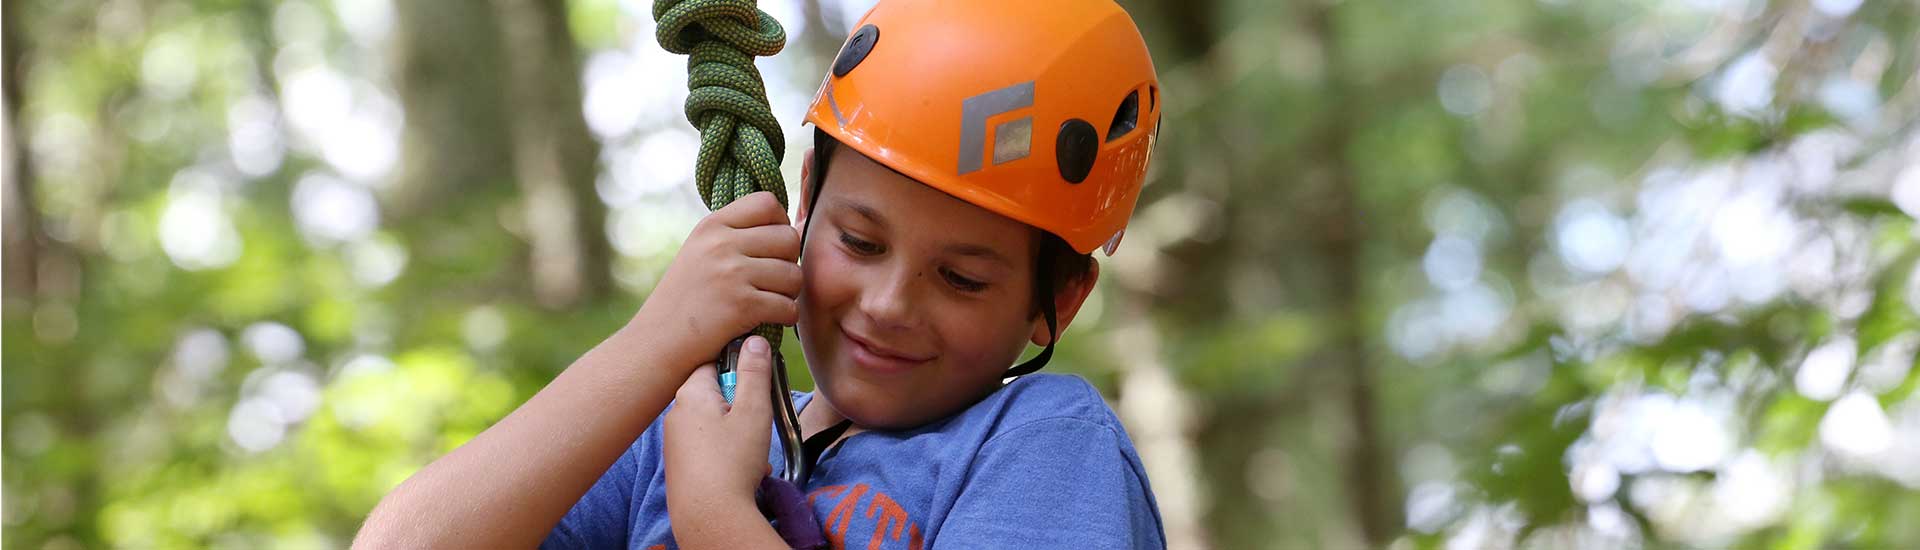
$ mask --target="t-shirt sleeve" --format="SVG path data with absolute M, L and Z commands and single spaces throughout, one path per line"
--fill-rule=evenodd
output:
M 1144 480 L 1119 433 L 1109 426 L 1077 418 L 1054 418 L 1032 422 L 996 436 L 983 445 L 971 475 L 934 541 L 935 548 L 1084 548 L 1097 549 L 1164 548 L 1161 526 Z
M 624 548 L 627 544 L 634 485 L 641 478 L 645 455 L 650 454 L 646 444 L 647 438 L 643 436 L 637 441 L 608 469 L 557 524 L 539 547 L 544 550 L 586 548 Z

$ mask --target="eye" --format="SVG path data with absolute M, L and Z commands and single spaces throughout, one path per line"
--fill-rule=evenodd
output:
M 848 233 L 842 232 L 840 236 L 840 240 L 844 245 L 857 254 L 865 256 L 877 255 L 885 251 L 883 247 L 875 243 L 858 238 Z
M 967 278 L 951 270 L 946 269 L 942 269 L 941 272 L 944 278 L 955 288 L 965 292 L 978 292 L 986 289 L 989 285 L 986 283 Z

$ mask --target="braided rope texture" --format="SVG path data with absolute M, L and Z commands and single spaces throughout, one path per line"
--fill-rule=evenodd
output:
M 665 51 L 688 56 L 688 94 L 684 114 L 701 135 L 694 176 L 695 185 L 709 210 L 717 210 L 741 197 L 759 191 L 772 191 L 783 207 L 789 203 L 779 164 L 785 149 L 785 136 L 771 111 L 762 77 L 753 62 L 755 56 L 772 56 L 783 49 L 787 38 L 784 29 L 773 17 L 758 9 L 754 0 L 655 0 L 652 13 L 656 24 L 656 40 Z M 783 328 L 768 324 L 756 327 L 753 332 L 767 339 L 777 349 L 780 344 Z

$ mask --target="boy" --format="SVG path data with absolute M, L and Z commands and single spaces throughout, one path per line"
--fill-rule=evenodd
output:
M 771 358 L 765 340 L 751 338 L 741 356 L 739 398 L 730 408 L 721 397 L 710 361 L 729 340 L 761 323 L 795 324 L 818 391 L 796 395 L 802 433 L 830 441 L 804 491 L 835 548 L 1160 548 L 1165 541 L 1151 490 L 1128 436 L 1096 392 L 1077 377 L 1036 374 L 1099 277 L 1091 252 L 1104 244 L 1111 255 L 1137 199 L 1158 124 L 1157 80 L 1143 42 L 1129 17 L 1109 0 L 886 0 L 865 16 L 835 62 L 808 115 L 817 141 L 803 164 L 801 203 L 793 223 L 770 194 L 751 194 L 698 223 L 658 286 L 629 324 L 581 358 L 517 411 L 400 485 L 377 506 L 356 542 L 361 546 L 713 548 L 778 548 L 784 545 L 754 506 L 754 488 L 772 469 L 768 391 Z M 1029 341 L 1047 348 L 1033 360 L 1008 370 Z

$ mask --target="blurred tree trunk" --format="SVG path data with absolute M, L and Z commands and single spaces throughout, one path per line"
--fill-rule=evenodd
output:
M 479 2 L 441 2 L 395 1 L 396 85 L 406 117 L 402 138 L 402 167 L 389 204 L 397 219 L 408 219 L 440 206 L 444 200 L 506 182 L 513 172 L 503 58 L 498 21 L 490 5 Z
M 63 440 L 71 443 L 65 471 L 34 479 L 48 494 L 58 494 L 70 510 L 98 510 L 104 501 L 99 476 L 85 474 L 107 456 L 94 443 L 105 421 L 115 415 L 124 400 L 100 397 L 101 376 L 81 360 L 90 342 L 80 327 L 88 326 L 84 277 L 92 260 L 76 246 L 97 253 L 101 244 L 94 240 L 100 208 L 84 209 L 66 222 L 75 228 L 68 243 L 49 238 L 36 197 L 37 178 L 24 113 L 29 53 L 41 49 L 27 33 L 48 18 L 21 19 L 36 6 L 17 1 L 0 4 L 0 58 L 0 88 L 4 88 L 5 138 L 4 188 L 4 264 L 5 314 L 32 326 L 28 341 L 11 340 L 7 344 L 27 349 L 26 360 L 9 365 L 8 414 L 15 419 L 21 409 L 47 414 Z M 49 522 L 47 512 L 39 512 L 40 527 L 90 546 L 98 541 L 98 514 L 68 514 Z M 117 181 L 121 164 L 109 155 L 99 155 L 100 181 Z M 103 205 L 113 198 L 98 182 L 87 190 Z M 6 460 L 32 465 L 32 459 L 9 454 Z M 125 151 L 111 142 L 101 147 L 102 151 Z M 19 500 L 17 493 L 8 496 L 10 508 Z M 115 131 L 105 131 L 100 136 L 115 136 Z
M 1309 222 L 1319 238 L 1317 252 L 1331 271 L 1327 314 L 1333 326 L 1329 365 L 1345 377 L 1340 382 L 1353 432 L 1343 451 L 1348 502 L 1368 547 L 1386 547 L 1400 529 L 1397 481 L 1391 453 L 1377 417 L 1379 410 L 1373 378 L 1377 366 L 1370 361 L 1364 312 L 1370 304 L 1365 289 L 1367 270 L 1363 263 L 1367 234 L 1360 217 L 1359 181 L 1351 159 L 1352 125 L 1368 110 L 1343 58 L 1342 40 L 1335 23 L 1337 4 L 1307 4 L 1307 26 L 1319 39 L 1323 66 L 1327 68 L 1321 97 L 1332 98 L 1329 116 L 1323 116 L 1310 146 L 1313 153 L 1309 175 L 1304 181 L 1315 200 L 1317 219 Z
M 542 305 L 558 309 L 602 296 L 610 286 L 609 248 L 604 227 L 605 211 L 595 189 L 597 146 L 586 127 L 582 109 L 581 77 L 564 3 L 539 0 L 497 0 L 511 72 L 509 117 L 513 133 L 514 162 L 524 204 L 534 298 Z
M 604 230 L 605 213 L 594 188 L 597 145 L 587 131 L 581 107 L 580 73 L 563 3 L 531 0 L 497 0 L 493 2 L 396 2 L 397 85 L 406 114 L 401 175 L 388 205 L 397 219 L 410 219 L 432 211 L 439 216 L 487 215 L 452 203 L 459 198 L 499 192 L 509 179 L 516 181 L 520 208 L 508 220 L 509 228 L 528 243 L 525 280 L 535 301 L 546 308 L 562 309 L 601 297 L 610 288 L 609 249 Z
M 1322 319 L 1312 354 L 1281 363 L 1235 367 L 1239 373 L 1284 368 L 1284 387 L 1207 393 L 1205 410 L 1193 432 L 1207 477 L 1207 528 L 1221 548 L 1260 547 L 1311 540 L 1322 546 L 1386 547 L 1401 530 L 1397 473 L 1381 413 L 1366 313 L 1372 305 L 1366 286 L 1367 229 L 1361 222 L 1360 176 L 1350 157 L 1358 115 L 1369 112 L 1370 91 L 1356 83 L 1340 43 L 1338 3 L 1306 3 L 1287 10 L 1319 44 L 1318 104 L 1295 120 L 1314 124 L 1299 154 L 1267 146 L 1274 119 L 1251 118 L 1233 106 L 1235 95 L 1261 89 L 1245 74 L 1233 74 L 1231 35 L 1245 28 L 1216 2 L 1159 1 L 1127 2 L 1146 32 L 1156 37 L 1155 59 L 1168 88 L 1168 120 L 1182 119 L 1185 126 L 1167 129 L 1162 147 L 1174 142 L 1195 153 L 1191 158 L 1157 157 L 1173 186 L 1148 189 L 1149 200 L 1180 194 L 1220 205 L 1224 230 L 1217 238 L 1162 243 L 1167 270 L 1180 273 L 1156 283 L 1153 309 L 1174 316 L 1171 326 L 1189 327 L 1164 335 L 1171 349 L 1184 339 L 1245 330 L 1236 325 L 1265 321 L 1266 311 L 1300 311 Z M 1333 521 L 1304 520 L 1305 534 L 1283 532 L 1290 527 L 1272 519 L 1276 509 L 1314 501 L 1307 491 L 1332 490 L 1331 501 L 1347 503 L 1345 509 L 1310 513 Z M 1252 468 L 1326 468 L 1297 473 L 1339 481 L 1289 483 L 1283 495 L 1257 493 Z M 1276 424 L 1296 424 L 1311 432 L 1341 432 L 1324 446 L 1275 448 L 1285 430 Z M 1270 450 L 1294 458 L 1282 464 L 1258 456 Z M 1285 395 L 1325 403 L 1328 407 L 1303 406 Z
M 5 4 L 0 33 L 4 35 L 4 72 L 3 81 L 6 132 L 4 178 L 4 255 L 4 285 L 9 301 L 30 299 L 36 291 L 36 282 L 39 245 L 38 214 L 34 205 L 31 162 L 20 116 L 23 98 L 22 85 L 25 76 L 21 62 L 25 52 L 20 34 L 18 6 L 16 2 Z

